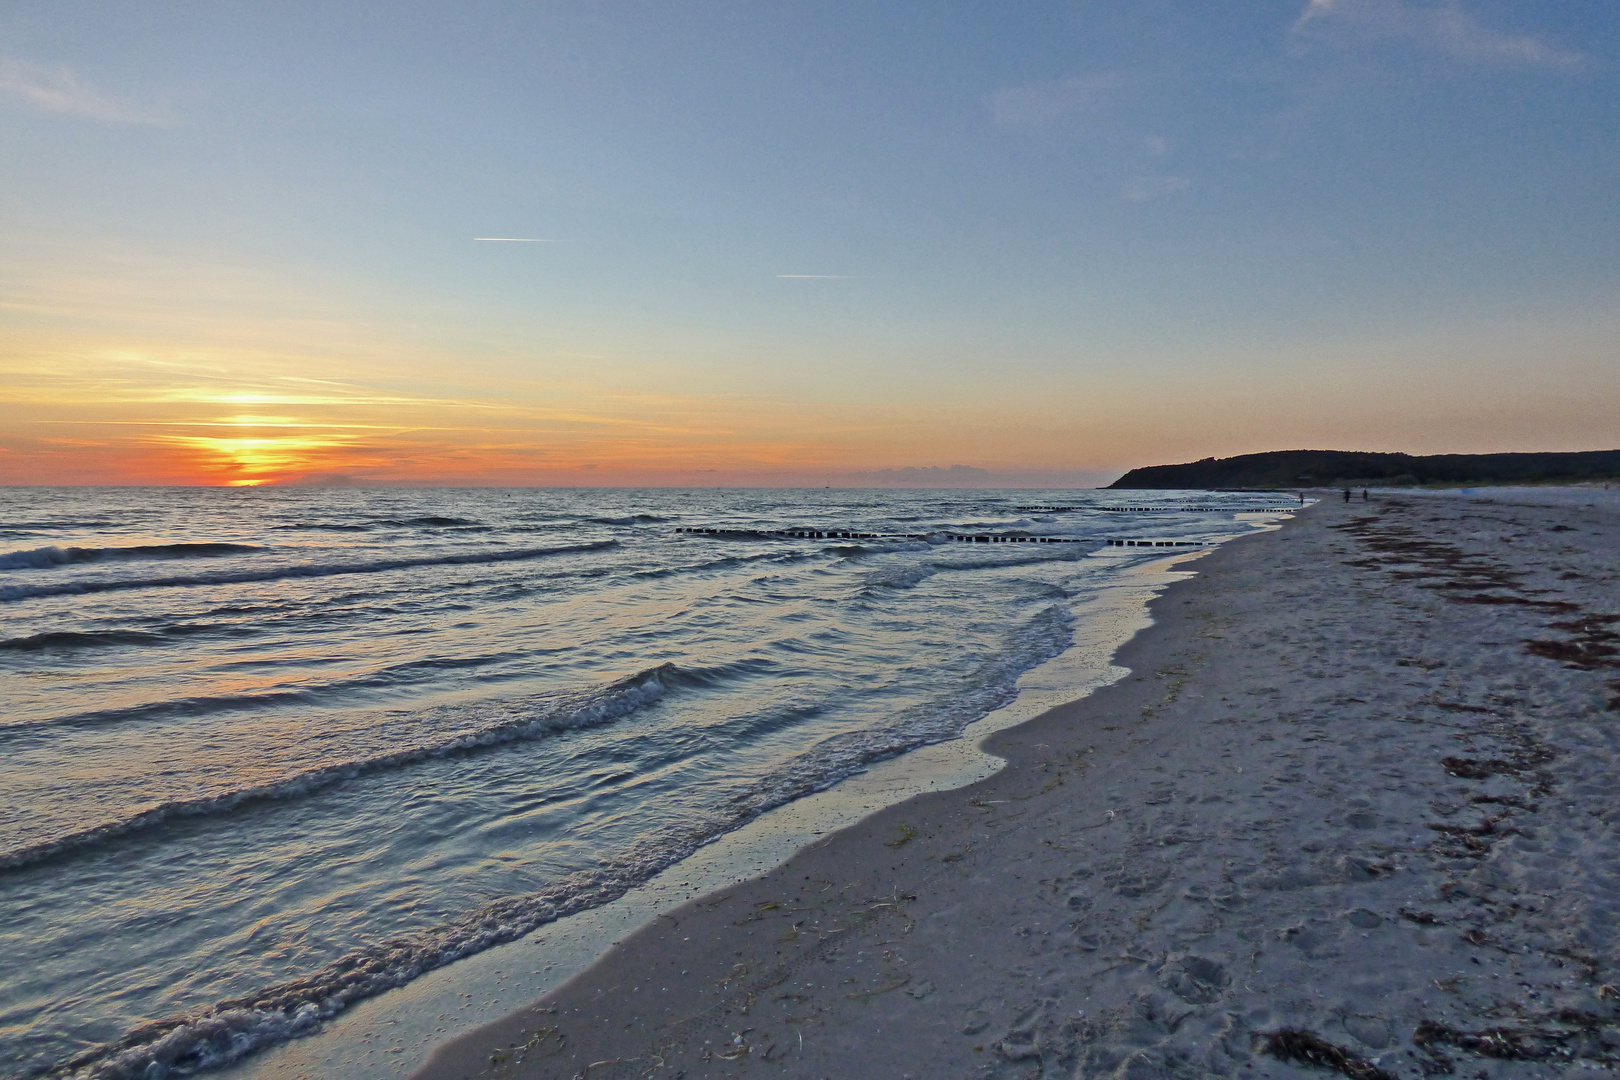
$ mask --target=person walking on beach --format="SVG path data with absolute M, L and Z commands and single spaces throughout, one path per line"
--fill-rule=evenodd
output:
M 1362 498 L 1365 503 L 1370 500 L 1369 492 L 1367 488 L 1364 488 L 1362 492 Z
M 1351 490 L 1347 488 L 1343 490 L 1343 499 L 1346 504 L 1351 500 Z

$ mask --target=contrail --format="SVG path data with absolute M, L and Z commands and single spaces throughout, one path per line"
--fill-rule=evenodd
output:
M 811 274 L 779 274 L 775 276 L 780 279 L 852 279 L 847 275 Z
M 544 243 L 557 242 L 550 239 L 528 238 L 477 237 L 472 239 L 476 242 L 529 242 Z

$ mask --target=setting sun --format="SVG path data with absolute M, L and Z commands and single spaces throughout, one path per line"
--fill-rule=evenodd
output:
M 352 445 L 358 437 L 327 436 L 249 436 L 155 435 L 153 441 L 178 447 L 190 452 L 197 475 L 218 478 L 228 486 L 254 486 L 328 468 L 334 463 L 330 451 Z

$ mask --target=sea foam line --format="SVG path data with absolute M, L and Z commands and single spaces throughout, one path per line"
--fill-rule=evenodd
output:
M 114 579 L 30 585 L 0 586 L 0 601 L 117 590 L 228 584 L 381 572 L 422 566 L 487 564 L 527 560 L 554 555 L 589 552 L 619 546 L 617 539 L 579 544 L 509 550 L 498 550 L 374 560 L 360 563 L 308 564 L 270 568 L 151 578 Z

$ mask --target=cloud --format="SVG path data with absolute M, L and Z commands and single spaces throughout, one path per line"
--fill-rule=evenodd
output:
M 1078 109 L 1096 103 L 1124 84 L 1123 79 L 1118 73 L 1098 73 L 1051 82 L 999 89 L 989 95 L 988 102 L 995 123 L 1006 126 L 1040 126 L 1059 120 Z
M 1311 0 L 1291 31 L 1295 43 L 1349 46 L 1378 41 L 1402 41 L 1467 62 L 1503 66 L 1565 68 L 1579 67 L 1586 59 L 1581 53 L 1558 48 L 1535 36 L 1504 33 L 1482 26 L 1464 9 L 1460 0 L 1441 0 L 1431 5 L 1418 6 L 1399 0 Z
M 1190 181 L 1184 177 L 1174 176 L 1145 176 L 1128 181 L 1122 189 L 1121 197 L 1127 201 L 1140 202 L 1164 196 L 1187 189 L 1190 185 Z
M 66 65 L 54 67 L 18 59 L 0 57 L 0 92 L 23 101 L 39 110 L 109 123 L 171 126 L 178 122 L 169 111 L 105 94 L 81 78 Z

